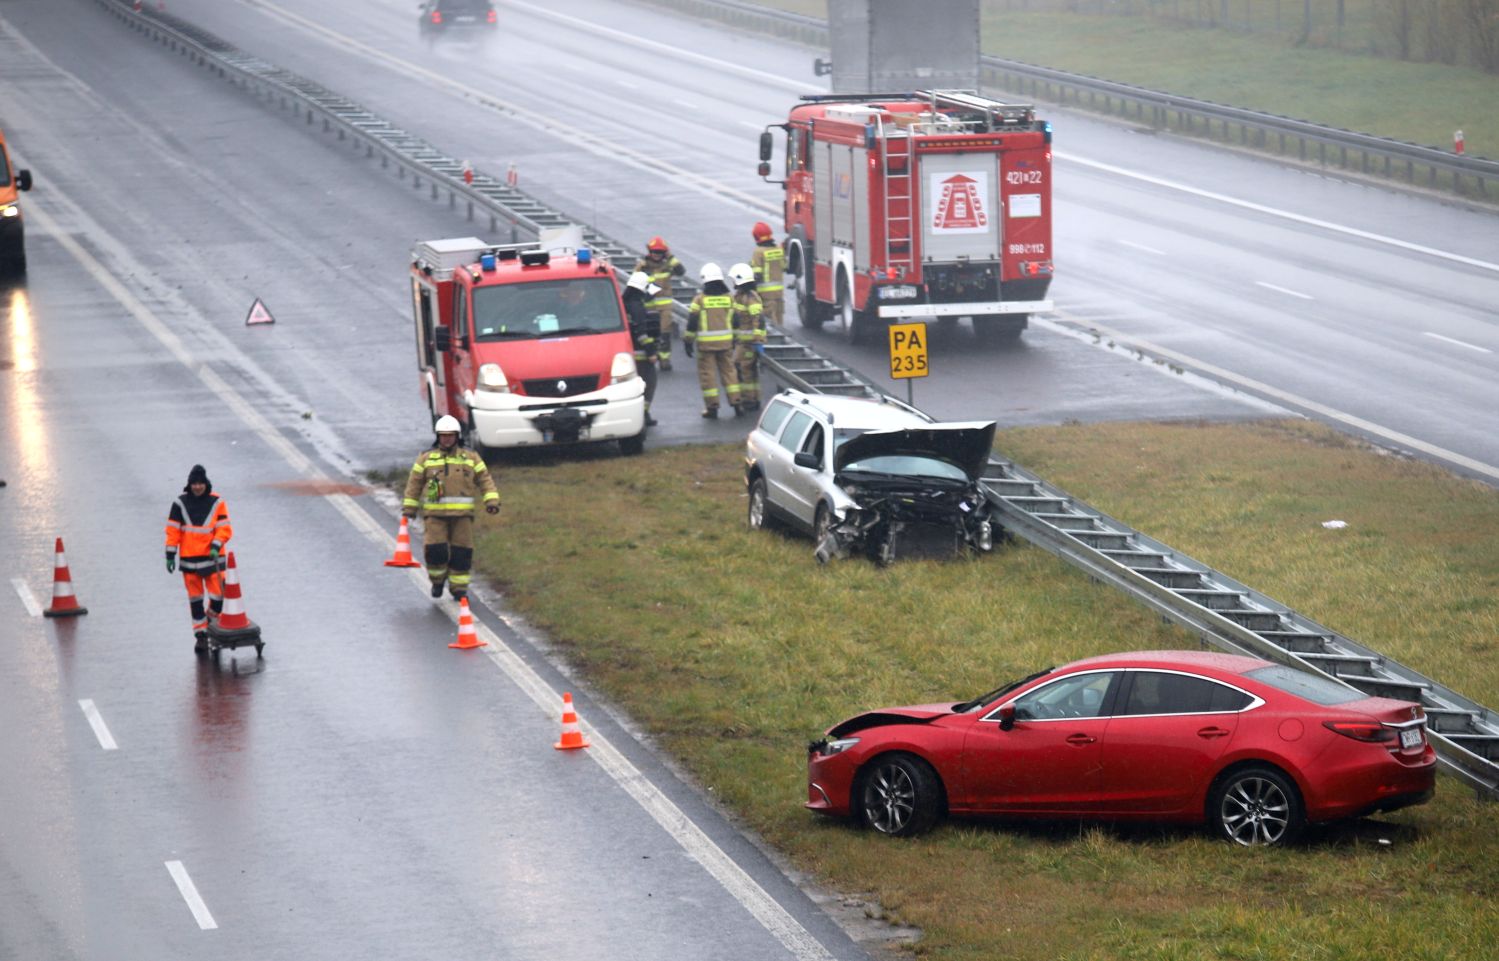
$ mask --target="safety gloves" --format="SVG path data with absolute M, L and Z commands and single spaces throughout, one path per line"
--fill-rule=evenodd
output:
M 175 572 L 176 562 L 176 555 L 172 553 L 167 553 L 165 556 L 165 563 L 166 569 L 169 574 Z

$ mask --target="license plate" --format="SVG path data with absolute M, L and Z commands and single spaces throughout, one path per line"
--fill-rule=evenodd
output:
M 919 291 L 914 285 L 894 285 L 892 286 L 883 286 L 878 288 L 880 299 L 886 300 L 905 299 L 914 299 L 918 297 Z
M 1419 747 L 1422 742 L 1422 734 L 1420 728 L 1409 728 L 1401 730 L 1400 735 L 1400 740 L 1401 748 L 1405 750 Z

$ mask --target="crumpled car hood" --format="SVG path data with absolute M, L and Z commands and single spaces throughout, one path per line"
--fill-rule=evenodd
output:
M 931 456 L 956 464 L 974 483 L 981 478 L 991 452 L 996 422 L 943 423 L 917 428 L 865 432 L 848 440 L 836 450 L 834 468 L 840 473 L 848 463 L 874 456 L 898 455 L 905 456 Z
M 857 731 L 875 727 L 902 724 L 924 724 L 953 714 L 953 701 L 936 704 L 886 708 L 854 716 L 840 723 L 827 732 L 830 737 L 844 737 Z

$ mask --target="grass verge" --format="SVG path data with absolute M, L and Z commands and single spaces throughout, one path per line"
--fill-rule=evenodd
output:
M 818 568 L 804 539 L 745 530 L 741 447 L 707 446 L 653 451 L 639 458 L 495 467 L 506 506 L 501 522 L 481 521 L 479 565 L 603 692 L 626 710 L 752 829 L 835 889 L 869 894 L 889 918 L 925 930 L 915 955 L 957 961 L 988 959 L 1449 958 L 1488 956 L 1499 932 L 1491 894 L 1499 885 L 1499 813 L 1444 776 L 1430 805 L 1321 832 L 1296 850 L 1239 851 L 1192 831 L 1065 824 L 1052 827 L 951 823 L 916 841 L 891 841 L 804 812 L 804 743 L 831 723 L 866 707 L 968 696 L 1044 665 L 1121 649 L 1193 646 L 1192 638 L 1035 548 L 1014 544 L 976 561 L 903 563 L 883 571 L 859 560 Z M 1495 491 L 1426 466 L 1381 455 L 1326 429 L 1298 421 L 1246 425 L 1104 424 L 1002 432 L 1001 450 L 1097 507 L 1489 705 L 1499 701 L 1499 498 Z

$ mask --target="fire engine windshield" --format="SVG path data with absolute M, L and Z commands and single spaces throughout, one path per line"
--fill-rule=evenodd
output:
M 553 281 L 537 281 L 476 288 L 473 293 L 473 328 L 479 342 L 581 335 L 623 330 L 624 326 L 622 310 L 615 285 L 606 277 Z

